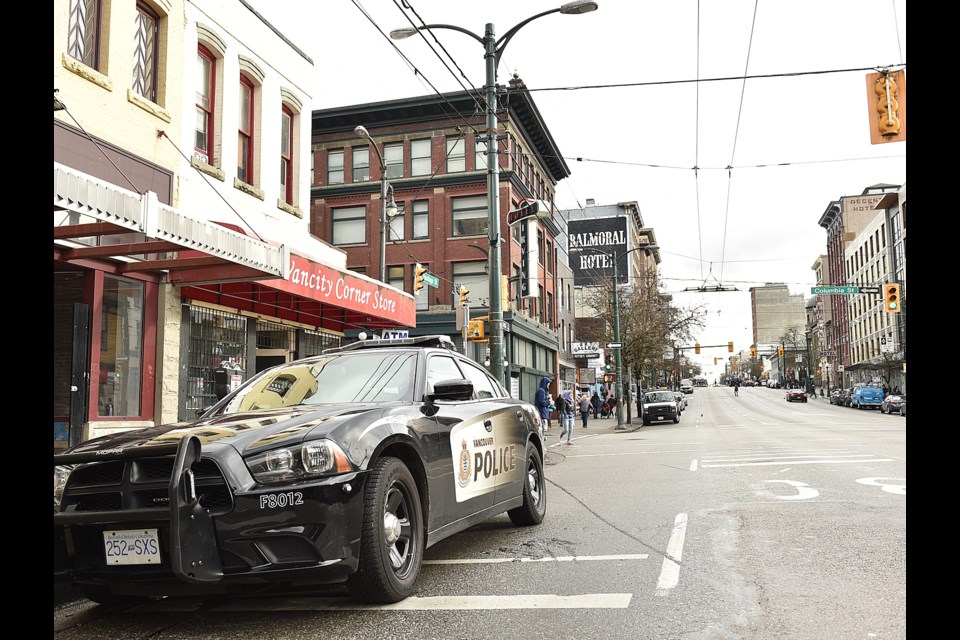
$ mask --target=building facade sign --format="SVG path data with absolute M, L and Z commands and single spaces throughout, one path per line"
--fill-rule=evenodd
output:
M 262 283 L 277 289 L 376 317 L 393 319 L 401 327 L 416 327 L 416 302 L 412 295 L 387 287 L 376 281 L 349 274 L 329 266 L 318 263 L 291 252 L 290 280 L 270 280 Z
M 628 265 L 626 253 L 628 249 L 627 218 L 622 216 L 601 218 L 588 218 L 568 221 L 568 241 L 570 265 L 574 273 L 574 282 L 576 286 L 593 286 L 600 280 L 613 278 L 614 260 L 618 256 L 617 270 L 618 281 L 625 284 L 628 280 Z

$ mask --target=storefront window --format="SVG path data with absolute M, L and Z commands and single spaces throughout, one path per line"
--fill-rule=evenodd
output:
M 98 393 L 98 412 L 100 417 L 115 416 L 139 416 L 141 403 L 140 392 L 141 387 L 144 289 L 143 283 L 129 281 L 106 275 L 104 281 L 100 344 L 100 363 Z

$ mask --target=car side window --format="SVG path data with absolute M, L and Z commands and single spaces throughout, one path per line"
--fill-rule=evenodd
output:
M 427 393 L 432 393 L 436 382 L 453 379 L 463 379 L 464 377 L 457 364 L 453 358 L 445 356 L 431 356 L 428 360 L 426 378 Z
M 492 382 L 484 371 L 478 367 L 466 362 L 460 362 L 468 379 L 473 383 L 474 389 L 474 398 L 479 399 L 485 399 L 497 397 L 498 394 L 493 386 Z

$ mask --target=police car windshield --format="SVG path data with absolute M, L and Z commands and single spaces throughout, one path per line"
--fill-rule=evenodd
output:
M 268 370 L 248 381 L 227 404 L 221 413 L 227 414 L 244 411 L 310 404 L 330 404 L 408 401 L 412 400 L 416 361 L 416 353 L 405 351 L 388 353 L 362 352 L 334 354 L 306 362 L 295 362 Z

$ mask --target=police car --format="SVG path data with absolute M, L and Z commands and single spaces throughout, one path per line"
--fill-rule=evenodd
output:
M 54 575 L 98 603 L 129 602 L 156 596 L 241 593 L 252 588 L 345 584 L 357 600 L 373 603 L 398 602 L 415 592 L 426 547 L 504 511 L 516 526 L 540 525 L 546 514 L 546 486 L 543 471 L 544 450 L 538 413 L 531 405 L 515 399 L 479 365 L 456 352 L 447 336 L 359 342 L 263 371 L 215 404 L 197 420 L 123 432 L 81 443 L 54 457 Z

